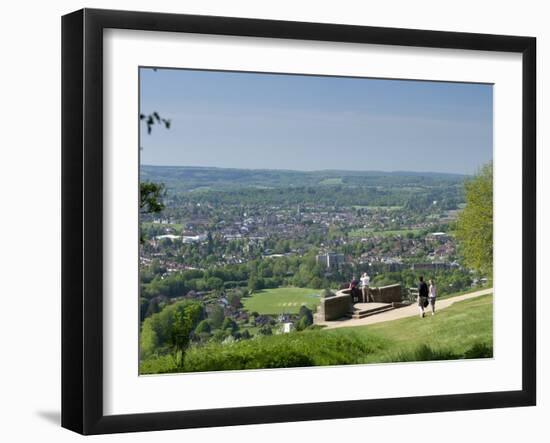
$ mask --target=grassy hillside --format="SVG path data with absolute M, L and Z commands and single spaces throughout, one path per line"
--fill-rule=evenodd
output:
M 409 361 L 408 354 L 415 345 L 427 344 L 434 351 L 443 353 L 450 352 L 454 355 L 466 354 L 475 344 L 482 344 L 492 349 L 493 331 L 493 295 L 487 295 L 455 303 L 432 317 L 428 312 L 424 319 L 413 317 L 371 325 L 367 327 L 348 329 L 357 329 L 359 334 L 367 332 L 382 336 L 392 344 L 390 348 L 381 355 L 381 361 Z M 376 361 L 379 356 L 371 356 Z
M 354 364 L 492 357 L 493 329 L 492 313 L 493 309 L 492 294 L 456 303 L 432 316 L 423 319 L 413 317 L 367 326 L 329 330 L 310 330 L 282 335 L 264 337 L 227 344 L 209 344 L 203 347 L 194 347 L 188 351 L 185 362 L 185 372 L 269 368 Z M 141 374 L 149 373 L 170 372 L 175 370 L 168 355 L 141 362 Z
M 287 287 L 287 288 L 266 289 L 256 292 L 252 296 L 244 298 L 242 301 L 248 312 L 257 312 L 261 314 L 279 314 L 281 313 L 294 314 L 298 313 L 301 305 L 305 305 L 311 309 L 315 309 L 319 302 L 319 295 L 320 291 L 315 289 Z

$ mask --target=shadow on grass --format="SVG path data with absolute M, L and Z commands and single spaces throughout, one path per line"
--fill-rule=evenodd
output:
M 423 361 L 446 360 L 468 359 L 491 358 L 493 357 L 493 346 L 485 343 L 475 343 L 464 352 L 460 353 L 442 348 L 432 348 L 425 344 L 420 345 L 415 349 L 408 351 L 402 351 L 386 356 L 383 360 L 383 362 L 408 362 Z

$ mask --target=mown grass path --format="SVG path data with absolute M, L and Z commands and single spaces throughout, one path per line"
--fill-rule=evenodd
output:
M 414 303 L 413 305 L 385 312 L 361 319 L 351 319 L 322 322 L 317 324 L 326 326 L 325 329 L 332 329 L 346 327 L 352 327 L 368 325 L 410 317 L 419 316 L 418 306 Z M 437 312 L 450 306 L 456 302 L 474 298 L 493 293 L 493 288 L 488 288 L 482 290 L 439 300 L 436 300 L 436 316 Z M 429 305 L 425 311 L 427 316 L 431 316 L 431 311 Z

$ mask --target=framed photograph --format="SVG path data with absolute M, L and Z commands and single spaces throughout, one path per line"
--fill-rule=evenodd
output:
M 236 18 L 84 9 L 62 17 L 62 426 L 83 434 L 93 434 L 524 406 L 536 404 L 536 253 L 535 38 Z

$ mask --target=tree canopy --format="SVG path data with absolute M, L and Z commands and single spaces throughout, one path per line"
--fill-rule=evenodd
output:
M 146 213 L 157 213 L 162 211 L 165 207 L 162 199 L 165 193 L 165 187 L 162 183 L 146 182 L 141 182 L 140 185 L 140 210 Z
M 463 256 L 465 265 L 492 278 L 493 266 L 493 166 L 491 162 L 481 168 L 474 178 L 465 182 L 466 206 L 458 217 L 456 227 L 456 236 L 459 241 L 460 249 Z
M 143 321 L 140 338 L 140 353 L 143 358 L 151 355 L 160 350 L 165 350 L 170 352 L 173 356 L 175 362 L 178 367 L 182 365 L 186 350 L 191 340 L 194 330 L 197 325 L 204 317 L 204 308 L 200 302 L 185 300 L 167 306 L 158 313 L 152 315 Z

